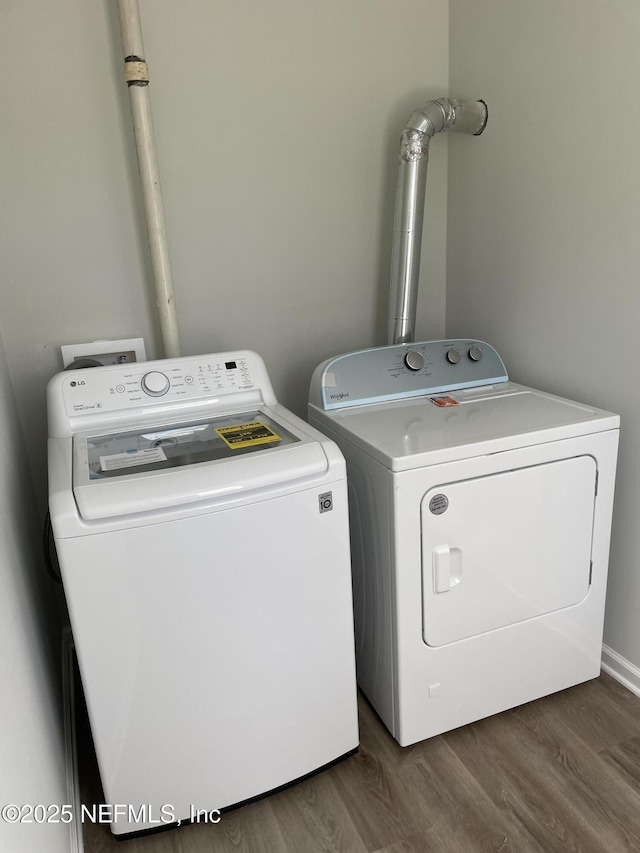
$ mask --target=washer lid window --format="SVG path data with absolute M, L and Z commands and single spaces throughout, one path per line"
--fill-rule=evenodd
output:
M 162 424 L 104 434 L 79 433 L 73 438 L 73 479 L 75 499 L 83 519 L 95 519 L 113 517 L 207 500 L 219 499 L 323 472 L 328 468 L 327 458 L 320 444 L 301 433 L 295 434 L 293 425 L 285 426 L 264 412 L 254 410 L 190 422 Z
M 228 458 L 294 443 L 300 441 L 292 433 L 261 412 L 253 411 L 187 423 L 172 424 L 85 437 L 89 478 L 91 482 L 104 478 L 184 466 Z

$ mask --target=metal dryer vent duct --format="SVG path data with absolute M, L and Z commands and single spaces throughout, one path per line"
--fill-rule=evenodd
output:
M 484 131 L 488 117 L 488 108 L 484 101 L 466 101 L 443 98 L 428 102 L 412 114 L 403 130 L 400 142 L 400 156 L 395 208 L 392 251 L 388 330 L 388 344 L 411 342 L 414 338 L 427 170 L 429 142 L 434 135 L 440 132 L 458 132 L 479 135 Z

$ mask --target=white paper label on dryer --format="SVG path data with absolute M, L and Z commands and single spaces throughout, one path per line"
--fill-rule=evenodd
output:
M 100 456 L 100 465 L 102 471 L 107 471 L 132 467 L 166 461 L 167 457 L 162 448 L 158 446 L 141 450 L 134 450 L 124 453 L 115 454 L 107 456 Z
M 435 397 L 431 397 L 429 398 L 433 404 L 439 407 L 443 407 L 454 406 L 459 405 L 459 402 L 451 396 L 439 396 Z

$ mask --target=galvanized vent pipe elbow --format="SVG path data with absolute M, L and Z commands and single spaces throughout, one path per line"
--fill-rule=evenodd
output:
M 439 132 L 457 132 L 480 135 L 486 126 L 488 115 L 487 104 L 483 101 L 465 101 L 444 98 L 428 102 L 412 114 L 401 134 L 398 182 L 396 196 L 392 248 L 388 330 L 388 344 L 411 342 L 414 338 L 427 170 L 429 141 Z

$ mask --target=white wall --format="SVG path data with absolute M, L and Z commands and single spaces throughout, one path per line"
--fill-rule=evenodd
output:
M 310 373 L 319 361 L 338 352 L 384 342 L 398 137 L 405 119 L 421 101 L 446 94 L 448 83 L 448 0 L 326 0 L 322 3 L 296 0 L 220 0 L 142 0 L 141 6 L 180 328 L 185 355 L 248 346 L 264 356 L 280 401 L 304 414 Z M 160 352 L 149 284 L 146 238 L 141 227 L 138 181 L 114 1 L 59 0 L 55 2 L 0 0 L 0 101 L 3 105 L 3 156 L 0 161 L 0 257 L 3 271 L 0 322 L 35 480 L 43 493 L 45 382 L 59 368 L 59 344 L 101 338 L 144 335 L 150 357 Z M 441 140 L 432 146 L 425 250 L 431 259 L 428 287 L 424 286 L 418 333 L 436 337 L 444 332 L 447 145 Z
M 634 514 L 640 505 L 640 403 L 636 352 L 640 312 L 640 163 L 637 150 L 640 113 L 635 107 L 640 66 L 640 6 L 632 0 L 451 0 L 451 94 L 485 99 L 489 106 L 489 128 L 479 140 L 450 139 L 449 178 L 447 329 L 449 335 L 471 335 L 490 340 L 502 354 L 513 379 L 621 413 L 622 427 L 604 642 L 640 667 L 640 527 Z
M 0 682 L 0 806 L 68 803 L 60 713 L 61 691 L 54 674 L 60 636 L 48 597 L 49 583 L 36 550 L 42 538 L 35 517 L 33 490 L 24 466 L 25 450 L 17 421 L 16 411 L 3 346 L 0 338 L 0 465 L 2 472 L 0 485 Z M 0 819 L 0 850 L 12 853 L 69 853 L 70 827 L 63 824 L 12 824 Z
M 384 341 L 397 143 L 404 120 L 418 102 L 448 88 L 448 5 L 446 1 L 330 0 L 321 4 L 291 0 L 213 3 L 201 0 L 178 4 L 169 0 L 142 0 L 145 49 L 152 74 L 154 114 L 182 334 L 190 352 L 241 346 L 255 348 L 265 357 L 281 400 L 304 413 L 310 374 L 319 361 L 339 351 Z M 437 273 L 432 284 L 436 297 L 431 329 L 444 329 L 445 219 L 437 216 L 426 247 L 434 254 Z M 446 146 L 434 154 L 434 205 L 446 205 Z

